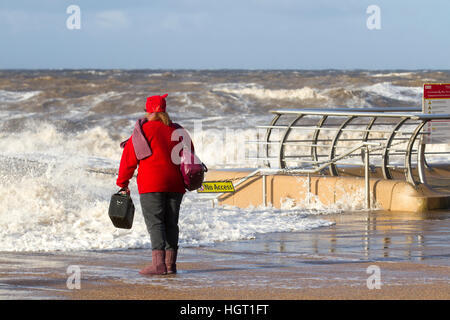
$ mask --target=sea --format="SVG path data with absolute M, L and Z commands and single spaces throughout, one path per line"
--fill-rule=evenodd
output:
M 360 108 L 421 107 L 423 84 L 449 82 L 450 71 L 427 70 L 90 70 L 0 70 L 0 252 L 56 252 L 150 248 L 150 239 L 142 216 L 135 178 L 131 181 L 130 188 L 136 208 L 135 221 L 131 230 L 115 229 L 107 214 L 111 195 L 119 190 L 115 183 L 122 150 L 119 143 L 130 137 L 137 119 L 144 115 L 146 97 L 168 93 L 167 110 L 172 120 L 184 126 L 190 133 L 199 157 L 210 169 L 253 168 L 262 165 L 248 156 L 246 140 L 254 139 L 261 133 L 257 126 L 268 124 L 273 116 L 269 111 L 280 108 Z M 254 239 L 258 234 L 281 232 L 298 232 L 328 227 L 333 224 L 325 215 L 364 209 L 364 203 L 361 194 L 338 204 L 326 206 L 316 202 L 312 205 L 293 206 L 288 203 L 280 209 L 270 207 L 252 207 L 244 209 L 226 206 L 213 206 L 212 202 L 195 192 L 187 192 L 183 200 L 180 216 L 180 247 L 213 245 L 219 242 Z

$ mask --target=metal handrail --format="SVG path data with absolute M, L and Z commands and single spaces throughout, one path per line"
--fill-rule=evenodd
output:
M 264 140 L 246 141 L 258 145 L 258 152 L 256 157 L 248 157 L 247 159 L 263 160 L 266 167 L 257 169 L 235 183 L 235 187 L 258 175 L 262 176 L 263 202 L 266 206 L 266 176 L 270 174 L 307 174 L 309 183 L 311 174 L 323 173 L 324 169 L 328 168 L 331 176 L 338 176 L 337 164 L 343 159 L 362 157 L 364 168 L 366 203 L 366 207 L 370 209 L 370 198 L 369 177 L 370 171 L 378 167 L 370 164 L 369 157 L 374 156 L 381 156 L 381 171 L 385 179 L 393 179 L 390 169 L 405 169 L 405 179 L 413 185 L 426 184 L 425 168 L 429 166 L 424 156 L 428 154 L 450 154 L 450 152 L 426 152 L 422 139 L 429 131 L 423 130 L 428 122 L 432 120 L 450 120 L 450 114 L 423 114 L 419 108 L 390 108 L 352 109 L 337 108 L 339 109 L 278 109 L 269 111 L 275 115 L 269 125 L 257 127 L 266 129 Z M 292 130 L 305 130 L 312 133 L 312 138 L 288 140 Z M 287 154 L 286 149 L 289 145 L 303 148 L 310 148 L 310 155 L 300 154 Z M 364 135 L 360 138 L 340 138 L 343 132 L 359 132 Z M 403 156 L 403 166 L 389 163 L 390 156 Z M 418 181 L 413 174 L 412 155 L 417 156 Z M 282 131 L 279 140 L 271 140 L 272 134 L 275 129 Z M 355 146 L 337 146 L 339 142 L 348 142 L 361 141 Z M 393 126 L 392 130 L 375 130 L 374 126 Z M 315 120 L 314 124 L 297 125 L 305 119 Z M 287 116 L 295 116 L 286 124 L 278 124 Z M 290 167 L 286 164 L 294 160 L 296 164 L 307 164 L 302 166 Z M 271 168 L 270 160 L 278 160 L 278 168 Z M 320 137 L 321 132 L 335 133 L 332 137 Z M 362 125 L 364 129 L 350 129 L 346 126 Z M 356 120 L 369 119 L 368 123 L 351 123 Z M 328 154 L 318 154 L 318 148 L 328 150 Z M 214 197 L 213 202 L 227 194 L 219 193 Z M 272 156 L 269 150 L 275 146 L 277 155 Z M 377 123 L 378 119 L 390 119 L 392 123 L 385 122 Z M 259 150 L 261 144 L 264 149 L 264 155 L 260 157 Z M 338 149 L 346 149 L 342 154 L 335 154 Z M 327 121 L 331 119 L 338 120 L 328 126 Z M 370 134 L 384 134 L 385 136 L 370 137 Z M 408 126 L 408 131 L 400 130 Z M 318 142 L 331 142 L 328 144 L 322 144 Z M 303 160 L 309 156 L 312 160 Z M 417 141 L 419 147 L 414 147 Z M 355 154 L 358 150 L 361 154 Z
M 356 109 L 348 109 L 349 111 L 339 110 L 335 111 L 337 109 L 284 109 L 270 110 L 271 113 L 278 114 L 310 115 L 323 116 L 323 115 L 332 116 L 346 116 L 369 117 L 374 117 L 397 118 L 409 118 L 413 120 L 425 120 L 450 119 L 450 114 L 426 114 L 420 113 L 416 114 L 408 113 L 394 112 L 389 108 L 384 109 L 384 111 L 374 112 L 369 109 L 365 109 L 368 111 L 350 111 Z
M 257 169 L 253 171 L 249 174 L 241 179 L 237 182 L 233 184 L 235 188 L 250 179 L 260 174 L 263 178 L 262 187 L 262 202 L 265 207 L 267 205 L 266 192 L 266 186 L 265 176 L 271 174 L 269 175 L 280 174 L 308 174 L 308 180 L 310 174 L 315 174 L 320 172 L 328 166 L 333 163 L 345 158 L 356 151 L 364 148 L 366 156 L 365 157 L 365 187 L 366 209 L 370 209 L 370 199 L 369 176 L 369 152 L 370 154 L 369 146 L 379 146 L 379 143 L 367 142 L 363 142 L 352 148 L 351 148 L 345 153 L 340 155 L 333 159 L 324 162 L 318 167 L 310 169 L 300 168 L 285 170 L 287 169 L 261 168 Z M 213 200 L 217 200 L 221 197 L 227 193 L 218 193 Z
M 262 158 L 258 153 L 257 158 L 264 160 L 265 166 L 270 168 L 272 156 L 270 152 L 275 147 L 279 168 L 289 168 L 288 163 L 292 163 L 295 158 L 297 163 L 308 163 L 300 158 L 306 158 L 304 154 L 290 155 L 286 149 L 289 147 L 310 148 L 311 163 L 317 166 L 321 163 L 318 159 L 326 156 L 330 160 L 335 158 L 335 152 L 349 147 L 337 145 L 338 143 L 352 141 L 384 141 L 383 145 L 376 149 L 381 150 L 382 163 L 381 168 L 384 178 L 393 179 L 389 157 L 404 155 L 405 179 L 414 185 L 426 183 L 425 172 L 426 163 L 425 155 L 433 153 L 425 153 L 425 147 L 420 143 L 418 149 L 413 146 L 430 132 L 423 129 L 430 120 L 450 120 L 450 114 L 422 114 L 420 108 L 378 108 L 364 109 L 350 108 L 326 109 L 320 108 L 316 109 L 277 109 L 269 111 L 275 115 L 269 125 L 257 127 L 266 129 L 264 140 L 256 142 L 265 150 L 265 154 Z M 306 139 L 289 140 L 290 133 L 294 130 L 308 131 L 311 136 Z M 412 155 L 417 155 L 418 163 L 417 167 L 419 179 L 415 178 L 413 174 Z M 341 137 L 343 132 L 358 132 L 362 135 L 361 139 Z M 328 164 L 330 175 L 335 176 L 339 174 L 335 161 Z M 278 141 L 271 140 L 273 130 L 280 130 L 281 135 Z M 373 127 L 381 125 L 376 122 L 380 119 L 388 119 L 393 122 L 382 121 L 382 130 Z M 319 139 L 324 132 L 332 136 L 325 139 Z M 279 123 L 288 116 L 295 117 L 283 123 Z M 317 152 L 325 149 L 330 152 L 326 155 Z M 363 128 L 347 128 L 358 124 Z M 384 129 L 389 125 L 393 126 L 392 130 Z M 320 144 L 319 141 L 326 141 L 330 144 Z M 335 121 L 331 124 L 327 124 L 331 118 Z M 377 134 L 377 137 L 370 137 L 371 134 Z M 360 155 L 364 160 L 364 151 Z M 367 120 L 368 124 L 359 123 Z M 407 131 L 401 129 L 408 127 Z M 311 122 L 304 122 L 305 119 Z M 395 144 L 398 147 L 392 148 Z

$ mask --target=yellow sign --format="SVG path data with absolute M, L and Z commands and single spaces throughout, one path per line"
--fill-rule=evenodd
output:
M 198 193 L 224 193 L 235 192 L 235 191 L 234 187 L 231 181 L 205 181 L 207 182 L 203 182 L 202 187 L 198 189 L 197 190 Z

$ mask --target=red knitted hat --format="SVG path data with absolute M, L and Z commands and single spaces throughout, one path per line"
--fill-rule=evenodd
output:
M 168 95 L 169 94 L 165 94 L 161 96 L 157 95 L 153 96 L 147 98 L 146 105 L 146 110 L 148 113 L 161 112 L 165 112 L 166 110 L 166 103 L 165 99 Z

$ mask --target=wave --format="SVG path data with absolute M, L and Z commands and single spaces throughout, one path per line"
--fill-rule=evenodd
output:
M 66 132 L 62 130 L 58 130 L 56 126 L 47 122 L 40 122 L 30 120 L 25 127 L 30 128 L 19 132 L 0 132 L 0 149 L 2 149 L 2 155 L 17 156 L 34 159 L 42 157 L 44 161 L 46 157 L 65 157 L 82 158 L 91 156 L 112 159 L 120 159 L 120 149 L 117 141 L 113 139 L 105 128 L 101 127 L 95 127 L 90 129 L 77 132 Z
M 363 87 L 362 90 L 371 94 L 394 100 L 406 102 L 412 102 L 417 104 L 421 103 L 423 87 L 416 87 L 396 86 L 389 82 L 385 82 Z
M 0 138 L 0 146 L 2 153 L 0 160 L 0 187 L 3 191 L 0 195 L 0 251 L 60 251 L 83 250 L 110 250 L 130 248 L 150 248 L 150 241 L 141 212 L 135 179 L 133 179 L 130 185 L 137 211 L 132 231 L 115 229 L 107 215 L 110 195 L 118 189 L 115 185 L 116 174 L 121 154 L 119 146 L 120 139 L 111 137 L 105 128 L 99 127 L 74 133 L 59 130 L 51 123 L 35 123 L 30 129 L 13 133 L 1 133 Z M 258 233 L 290 231 L 298 231 L 330 225 L 331 222 L 316 218 L 317 214 L 330 212 L 326 210 L 291 209 L 257 208 L 242 209 L 236 208 L 211 208 L 208 202 L 200 201 L 196 193 L 188 193 L 185 198 L 180 217 L 180 242 L 181 246 L 205 245 L 220 241 L 251 239 Z M 231 159 L 217 157 L 217 146 L 222 137 L 215 137 L 213 132 L 205 130 L 205 147 L 200 155 L 206 163 L 210 161 L 225 162 Z M 231 139 L 225 148 L 233 155 L 239 145 Z M 233 132 L 232 137 L 242 136 L 243 132 Z
M 25 101 L 30 99 L 40 94 L 42 92 L 40 91 L 27 91 L 23 92 L 17 91 L 10 91 L 0 90 L 0 103 L 13 103 Z
M 107 214 L 110 195 L 114 189 L 111 179 L 101 179 L 78 172 L 69 169 L 63 177 L 54 176 L 58 169 L 54 168 L 49 172 L 53 177 L 46 176 L 22 179 L 9 184 L 6 191 L 0 195 L 4 212 L 0 216 L 0 251 L 62 251 L 85 250 L 111 250 L 135 248 L 150 248 L 150 242 L 134 184 L 131 187 L 133 200 L 136 206 L 136 213 L 132 230 L 120 230 L 114 228 Z M 218 241 L 227 241 L 252 239 L 259 233 L 291 231 L 301 231 L 331 225 L 331 222 L 310 216 L 312 211 L 304 210 L 282 210 L 267 208 L 251 208 L 247 209 L 231 208 L 212 208 L 205 202 L 196 201 L 195 192 L 186 195 L 181 208 L 180 217 L 180 243 L 181 247 L 213 244 Z M 6 186 L 0 183 L 3 190 Z
M 366 86 L 359 86 L 351 85 L 344 87 L 318 88 L 314 88 L 306 86 L 298 89 L 269 89 L 252 83 L 242 84 L 225 84 L 214 86 L 212 91 L 247 97 L 247 99 L 256 99 L 262 101 L 272 100 L 298 102 L 304 102 L 313 101 L 320 104 L 325 107 L 333 107 L 333 105 L 355 107 L 369 107 L 376 106 L 375 98 L 380 97 L 403 102 L 407 102 L 420 103 L 422 96 L 422 87 L 395 86 L 390 82 L 384 82 Z
M 381 77 L 409 77 L 413 75 L 415 75 L 415 73 L 411 72 L 390 72 L 386 73 L 382 73 L 372 74 L 371 77 L 376 77 L 374 78 Z
M 122 230 L 114 228 L 107 214 L 111 194 L 118 189 L 115 185 L 115 175 L 97 173 L 87 170 L 87 161 L 69 156 L 47 157 L 45 162 L 37 162 L 14 158 L 0 158 L 0 187 L 3 191 L 0 195 L 2 206 L 0 210 L 0 251 L 62 251 L 85 250 L 111 250 L 135 248 L 150 248 L 150 240 L 142 215 L 135 180 L 131 182 L 130 187 L 136 208 L 135 220 L 132 230 Z M 208 202 L 200 201 L 196 193 L 188 193 L 185 197 L 180 214 L 180 246 L 206 245 L 221 241 L 252 239 L 259 233 L 291 231 L 301 231 L 331 225 L 331 223 L 316 216 L 327 211 L 293 209 L 289 211 L 270 208 L 253 208 L 243 209 L 231 207 L 215 208 L 211 207 Z
M 234 94 L 241 95 L 246 95 L 251 96 L 258 99 L 264 100 L 268 99 L 277 100 L 306 100 L 311 99 L 328 100 L 327 96 L 323 95 L 317 90 L 309 87 L 305 87 L 297 89 L 269 89 L 253 84 L 238 85 L 234 84 L 221 84 L 214 87 L 213 91 L 217 91 Z

